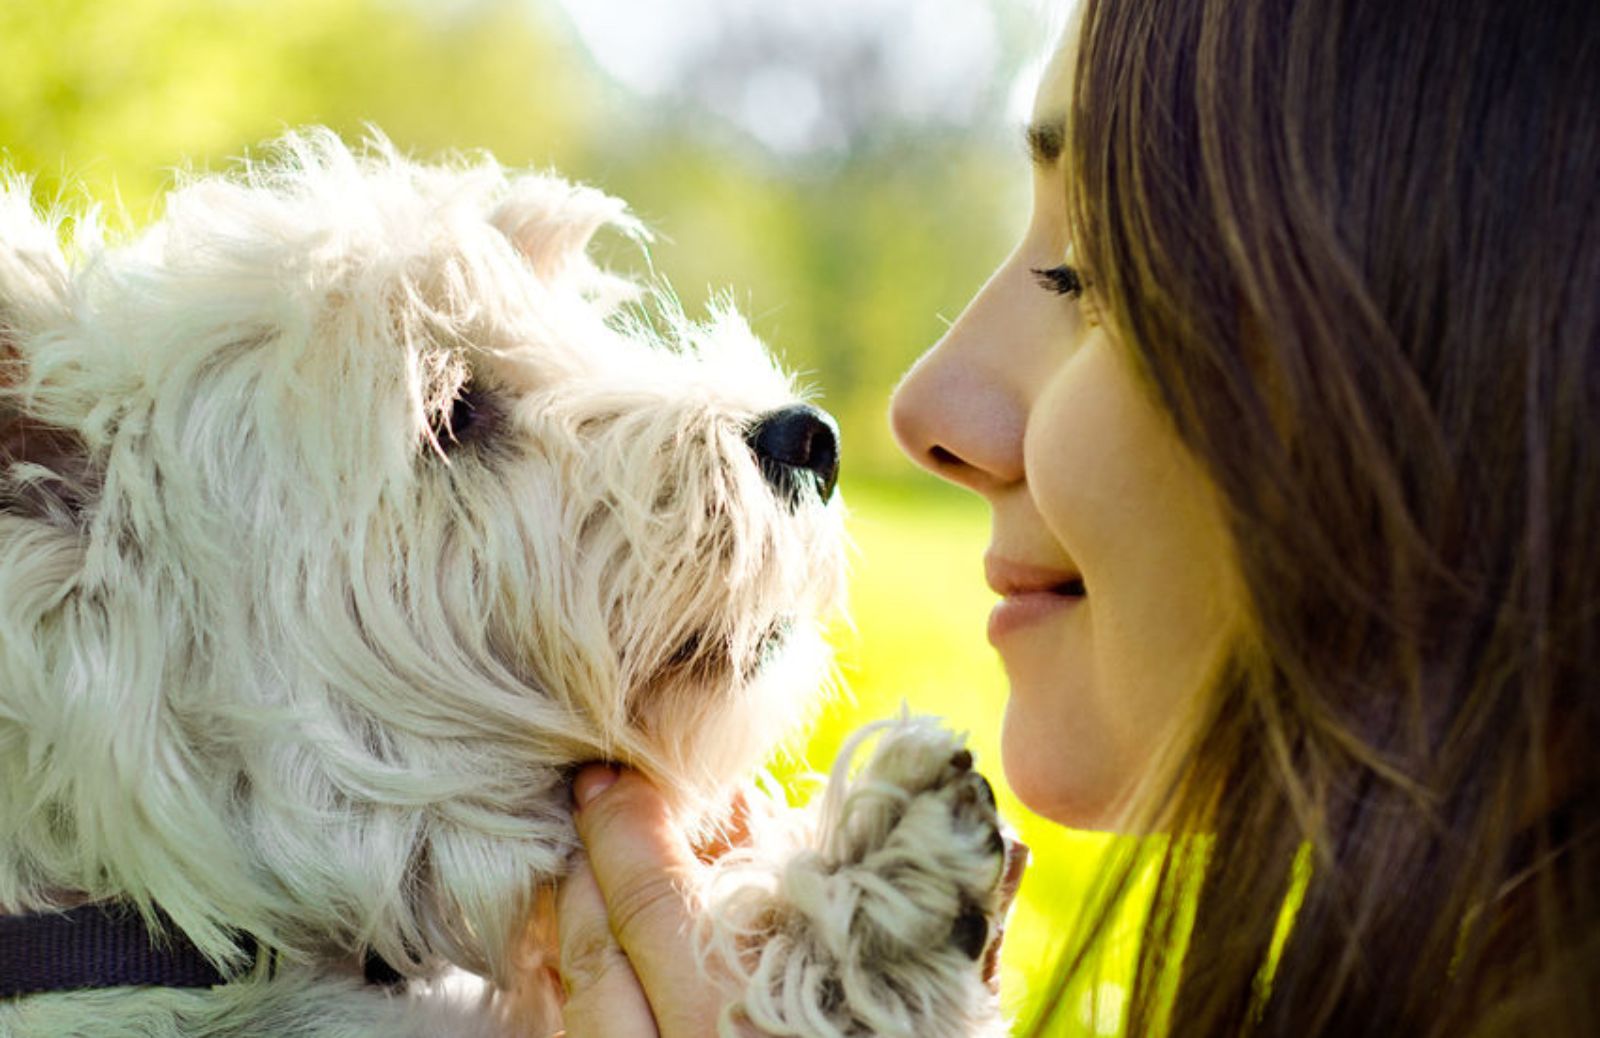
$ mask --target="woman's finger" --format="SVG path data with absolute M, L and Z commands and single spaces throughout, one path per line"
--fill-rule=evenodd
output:
M 656 1038 L 659 1034 L 649 1002 L 629 962 L 611 932 L 606 905 L 589 864 L 585 860 L 564 881 L 558 893 L 556 907 L 560 939 L 560 971 L 565 997 L 563 1019 L 567 1038 Z
M 699 966 L 691 934 L 694 910 L 693 879 L 700 865 L 681 834 L 674 827 L 666 804 L 654 787 L 638 773 L 624 769 L 613 778 L 588 768 L 573 786 L 578 803 L 577 830 L 588 850 L 596 884 L 606 906 L 610 931 L 630 962 L 653 1011 L 658 1031 L 665 1038 L 699 1038 L 716 1033 L 716 1020 L 722 997 Z

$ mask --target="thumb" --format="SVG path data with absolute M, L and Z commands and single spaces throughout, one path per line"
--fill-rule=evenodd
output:
M 707 983 L 694 952 L 691 932 L 695 910 L 694 881 L 700 865 L 681 833 L 674 826 L 670 810 L 660 792 L 637 771 L 590 766 L 574 780 L 577 831 L 587 850 L 595 883 L 604 902 L 610 930 L 631 965 L 653 1009 L 662 1036 L 715 1034 L 716 999 L 706 999 Z

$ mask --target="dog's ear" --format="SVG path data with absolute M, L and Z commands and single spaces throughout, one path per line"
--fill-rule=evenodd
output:
M 64 319 L 69 269 L 61 250 L 59 220 L 42 217 L 33 203 L 29 180 L 0 171 L 0 358 L 14 366 L 22 341 L 29 335 L 46 330 Z M 0 367 L 0 385 L 16 381 L 14 373 L 8 377 L 5 369 Z
M 0 179 L 0 512 L 20 515 L 61 526 L 77 526 L 93 487 L 86 446 L 76 432 L 58 427 L 31 412 L 28 402 L 32 394 L 27 344 L 66 322 L 66 297 L 70 274 L 60 248 L 57 226 L 36 213 L 26 180 L 10 177 Z
M 602 228 L 613 227 L 639 246 L 649 242 L 649 233 L 620 200 L 589 187 L 572 184 L 550 175 L 526 175 L 512 180 L 506 193 L 489 217 L 490 223 L 503 233 L 544 282 L 567 281 L 580 292 L 608 306 L 638 295 L 637 286 L 598 267 L 589 255 L 589 243 Z

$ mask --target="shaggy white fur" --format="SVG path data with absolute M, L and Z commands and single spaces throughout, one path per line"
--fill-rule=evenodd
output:
M 842 540 L 838 503 L 774 493 L 746 438 L 758 418 L 799 402 L 794 388 L 731 309 L 695 324 L 660 299 L 650 323 L 624 305 L 635 289 L 591 263 L 587 244 L 603 225 L 644 236 L 619 201 L 546 175 L 509 175 L 488 159 L 432 167 L 406 161 L 379 139 L 357 154 L 324 130 L 289 135 L 237 175 L 196 177 L 171 195 L 161 220 L 127 244 L 108 245 L 90 213 L 76 216 L 68 251 L 60 214 L 37 214 L 21 179 L 0 186 L 0 911 L 40 911 L 87 897 L 157 908 L 235 980 L 211 990 L 126 989 L 28 997 L 0 1003 L 0 1035 L 500 1035 L 545 1033 L 518 990 L 535 893 L 563 875 L 575 850 L 566 781 L 574 764 L 605 758 L 641 767 L 667 790 L 688 827 L 714 823 L 713 807 L 808 710 L 830 666 L 819 629 L 841 594 Z M 705 948 L 748 982 L 723 1022 L 730 1035 L 1000 1034 L 999 1013 L 972 957 L 1001 901 L 994 811 L 951 737 L 921 722 L 900 721 L 853 783 L 843 773 L 816 812 L 783 813 L 713 873 Z M 402 994 L 361 985 L 358 962 L 372 951 L 412 979 Z M 483 993 L 455 993 L 438 979 L 453 967 L 488 979 Z M 241 934 L 274 952 L 242 973 Z

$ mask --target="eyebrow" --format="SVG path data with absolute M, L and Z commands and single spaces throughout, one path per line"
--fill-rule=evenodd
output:
M 1053 167 L 1061 156 L 1065 142 L 1065 118 L 1058 117 L 1041 120 L 1030 124 L 1025 129 L 1026 145 L 1033 164 L 1038 167 Z

